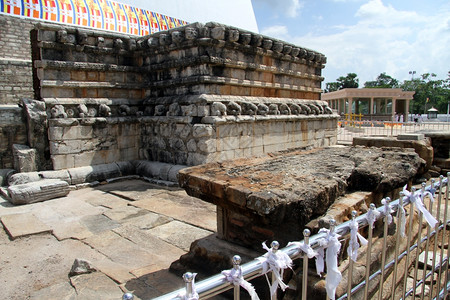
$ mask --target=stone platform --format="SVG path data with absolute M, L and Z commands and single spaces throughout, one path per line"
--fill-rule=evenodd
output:
M 303 230 L 308 222 L 324 214 L 330 206 L 340 196 L 352 191 L 368 191 L 380 198 L 371 201 L 379 201 L 382 197 L 412 181 L 425 163 L 413 150 L 394 148 L 330 147 L 317 150 L 285 152 L 257 158 L 236 160 L 209 164 L 184 169 L 179 172 L 179 182 L 188 194 L 217 205 L 218 237 L 238 244 L 259 249 L 261 242 L 276 239 L 283 245 L 289 241 L 301 239 Z

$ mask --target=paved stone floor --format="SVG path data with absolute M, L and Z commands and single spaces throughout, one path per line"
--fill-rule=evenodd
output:
M 157 186 L 141 180 L 128 180 L 72 191 L 68 196 L 44 202 L 21 206 L 13 206 L 0 197 L 0 218 L 2 225 L 0 229 L 0 282 L 3 298 L 9 299 L 121 299 L 123 291 L 133 291 L 137 299 L 149 299 L 184 286 L 182 279 L 168 271 L 170 264 L 189 250 L 190 245 L 194 240 L 212 235 L 216 230 L 216 211 L 215 206 L 187 195 L 184 190 Z M 75 258 L 88 260 L 99 272 L 69 277 L 69 272 Z

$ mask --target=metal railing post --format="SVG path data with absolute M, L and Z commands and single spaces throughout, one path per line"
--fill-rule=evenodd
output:
M 273 241 L 271 244 L 272 253 L 274 253 L 275 254 L 278 250 L 280 245 L 278 241 Z M 276 275 L 272 272 L 271 280 L 272 284 L 276 281 Z M 272 300 L 277 300 L 277 291 L 275 291 L 273 295 L 271 297 Z
M 193 294 L 193 283 L 194 275 L 190 272 L 186 272 L 188 273 L 183 274 L 183 279 L 185 283 L 186 295 L 187 298 L 192 298 Z
M 241 257 L 238 255 L 234 255 L 232 259 L 233 267 L 236 271 L 239 271 L 241 262 L 242 262 Z M 240 285 L 235 284 L 234 287 L 234 300 L 240 300 Z
M 419 256 L 421 252 L 421 235 L 423 228 L 423 215 L 419 210 L 419 224 L 418 231 L 416 256 L 414 268 L 413 287 L 413 297 L 415 297 L 416 293 L 416 287 L 418 272 L 419 266 L 418 268 L 419 262 Z M 426 183 L 422 183 L 421 186 L 421 191 L 422 195 L 425 195 L 425 191 Z M 426 207 L 426 205 L 424 202 L 424 206 Z M 424 201 L 424 199 L 421 200 Z M 432 211 L 429 212 L 432 213 Z M 426 264 L 426 259 L 425 262 Z
M 371 254 L 372 242 L 373 230 L 372 225 L 371 227 L 369 223 L 368 230 L 368 244 L 366 256 L 366 267 L 365 280 L 364 299 L 368 299 L 369 283 L 370 272 Z M 375 204 L 371 203 L 370 206 L 370 210 L 374 211 L 376 208 Z
M 443 224 L 443 231 L 441 244 L 440 251 L 440 266 L 438 279 L 437 286 L 437 292 L 438 294 L 441 288 L 441 279 L 443 266 L 445 238 L 447 237 L 446 231 L 447 223 L 449 196 L 450 182 L 449 184 L 448 180 L 450 180 L 450 172 L 447 173 L 447 183 L 445 195 L 444 199 L 445 203 L 444 207 Z M 445 279 L 444 284 L 447 284 L 448 278 L 448 267 L 449 263 L 448 256 L 447 254 L 447 271 L 444 275 Z M 446 294 L 449 292 L 448 291 L 444 292 L 444 299 L 446 299 Z M 450 247 L 450 238 L 448 238 L 448 247 Z
M 306 253 L 304 253 L 303 262 L 303 268 L 302 287 L 302 300 L 307 300 L 307 292 L 308 272 L 308 259 L 309 259 Z M 305 245 L 309 245 L 309 237 L 311 232 L 307 229 L 306 228 L 303 232 L 304 240 Z
M 427 226 L 427 238 L 425 248 L 425 253 L 424 266 L 422 274 L 423 279 L 422 283 L 422 287 L 420 295 L 420 299 L 423 300 L 423 299 L 425 295 L 425 283 L 427 271 L 427 268 L 428 254 L 430 243 L 431 227 Z M 429 209 L 431 215 L 433 211 L 433 204 L 434 203 L 430 202 L 430 207 Z M 435 182 L 434 178 L 431 181 L 431 185 L 434 189 Z M 439 229 L 439 224 L 438 222 L 435 226 L 436 231 L 438 227 Z M 437 209 L 438 215 L 439 213 L 439 209 Z M 422 191 L 424 192 L 424 187 Z
M 407 237 L 407 251 L 405 259 L 405 264 L 403 281 L 402 294 L 402 299 L 404 299 L 406 292 L 407 280 L 408 276 L 409 264 L 409 258 L 411 250 L 410 250 L 412 235 L 413 228 L 414 212 L 414 203 L 410 201 L 409 206 L 410 204 L 409 211 L 409 227 Z M 411 191 L 412 196 L 416 192 L 416 188 L 412 186 Z
M 398 259 L 399 248 L 396 246 L 395 249 L 394 263 L 394 267 L 393 272 L 394 272 L 393 277 L 391 291 L 391 300 L 395 300 L 395 293 L 397 277 L 397 270 L 399 258 Z M 397 222 L 396 227 L 397 231 L 396 236 L 396 245 L 399 245 L 401 234 L 400 226 L 402 215 L 401 217 L 402 211 L 401 209 L 397 209 Z M 398 205 L 400 208 L 403 207 L 403 201 L 404 193 L 400 191 L 399 199 L 399 203 Z
M 388 225 L 389 227 L 388 220 L 389 215 L 388 217 L 387 213 L 384 217 L 384 221 L 383 240 L 383 249 L 382 253 L 380 281 L 378 295 L 378 300 L 382 300 L 383 290 L 383 283 L 385 274 L 385 270 L 386 254 L 387 245 Z M 386 197 L 384 200 L 385 200 L 388 206 L 389 206 L 390 197 Z
M 353 274 L 353 260 L 349 255 L 348 277 L 347 294 L 347 299 L 351 299 L 352 282 Z M 352 219 L 354 221 L 356 217 L 357 213 L 354 209 L 351 213 Z

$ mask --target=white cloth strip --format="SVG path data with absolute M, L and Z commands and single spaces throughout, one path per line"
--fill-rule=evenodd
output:
M 259 300 L 259 298 L 253 285 L 244 279 L 242 275 L 242 269 L 240 266 L 238 269 L 234 269 L 222 271 L 221 273 L 225 276 L 227 281 L 232 283 L 235 285 L 241 286 L 243 288 L 248 292 L 252 300 Z
M 394 212 L 392 208 L 390 206 L 387 200 L 386 199 L 382 199 L 381 203 L 383 204 L 383 212 L 384 216 L 387 216 L 387 223 L 389 226 L 392 222 L 393 218 L 391 214 Z
M 275 279 L 270 286 L 271 295 L 275 295 L 278 285 L 284 292 L 288 286 L 282 281 L 283 273 L 284 269 L 292 267 L 292 260 L 287 254 L 282 251 L 273 251 L 272 249 L 268 248 L 266 244 L 262 243 L 263 248 L 268 252 L 262 256 L 257 258 L 262 264 L 262 274 L 266 274 L 271 271 Z
M 409 198 L 410 202 L 415 205 L 418 210 L 423 214 L 423 216 L 429 225 L 433 228 L 435 227 L 435 226 L 438 222 L 429 212 L 424 205 L 422 201 L 425 196 L 427 195 L 432 199 L 434 200 L 433 195 L 429 192 L 422 193 L 422 191 L 418 191 L 414 193 L 409 192 L 406 188 L 407 188 L 406 184 L 403 189 L 403 192 L 405 196 Z
M 368 242 L 363 236 L 358 233 L 358 223 L 355 218 L 350 221 L 350 239 L 347 251 L 348 256 L 355 262 L 357 261 L 358 251 L 360 247 L 360 245 L 357 240 L 364 246 L 368 244 Z

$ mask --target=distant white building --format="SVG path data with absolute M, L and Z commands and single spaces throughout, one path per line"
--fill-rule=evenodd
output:
M 251 0 L 215 0 L 211 1 L 199 0 L 118 0 L 116 1 L 136 7 L 153 11 L 176 18 L 184 20 L 191 23 L 196 22 L 206 23 L 211 21 L 233 26 L 254 32 L 259 32 Z

